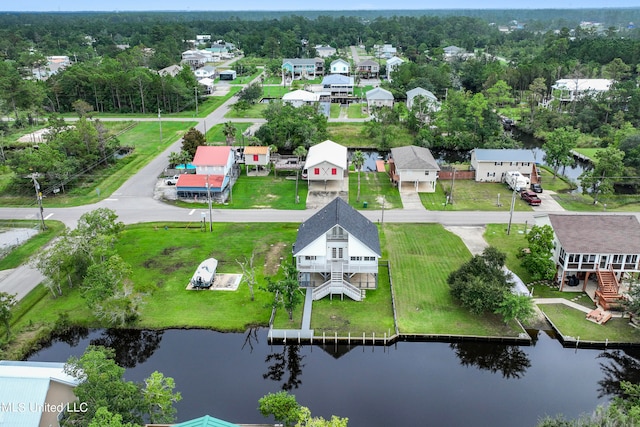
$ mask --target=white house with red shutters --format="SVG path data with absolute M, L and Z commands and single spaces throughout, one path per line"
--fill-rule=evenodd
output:
M 264 168 L 268 166 L 270 161 L 270 146 L 247 146 L 244 150 L 244 156 L 247 174 L 249 173 L 249 169 L 253 166 L 256 171 L 261 167 Z
M 322 182 L 326 185 L 328 181 L 339 183 L 341 190 L 344 183 L 345 175 L 348 171 L 347 166 L 347 148 L 330 140 L 325 141 L 310 147 L 308 153 L 304 167 L 310 190 L 313 182 Z

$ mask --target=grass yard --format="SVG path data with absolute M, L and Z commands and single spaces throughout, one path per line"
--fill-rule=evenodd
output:
M 125 132 L 118 136 L 122 147 L 135 147 L 133 152 L 116 163 L 91 175 L 87 175 L 70 190 L 55 196 L 51 195 L 44 198 L 43 203 L 45 211 L 49 207 L 63 207 L 76 206 L 94 203 L 108 197 L 127 180 L 179 138 L 189 129 L 197 124 L 194 122 L 178 122 L 170 121 L 162 122 L 162 141 L 160 141 L 160 130 L 158 122 L 138 122 Z M 32 196 L 21 198 L 2 198 L 2 204 L 6 206 L 10 205 L 30 205 L 34 202 Z
M 382 209 L 383 196 L 385 209 L 389 209 L 402 208 L 402 203 L 400 195 L 396 188 L 391 183 L 387 173 L 369 172 L 360 172 L 360 179 L 361 182 L 360 201 L 357 201 L 357 197 L 358 177 L 356 172 L 350 172 L 349 177 L 349 204 L 356 209 L 364 209 L 362 204 L 366 201 L 369 206 L 365 209 L 378 210 Z
M 262 103 L 252 104 L 247 110 L 238 111 L 231 108 L 224 117 L 229 119 L 240 118 L 261 118 L 263 117 L 262 113 L 266 108 L 268 104 Z
M 339 118 L 341 109 L 340 105 L 335 103 L 331 103 L 333 104 L 330 104 L 330 116 L 329 118 L 335 119 Z
M 232 191 L 231 200 L 226 204 L 213 204 L 214 209 L 260 209 L 265 208 L 287 210 L 304 210 L 306 206 L 306 201 L 308 189 L 306 181 L 300 178 L 298 182 L 298 191 L 299 203 L 295 202 L 296 186 L 295 175 L 291 175 L 287 172 L 280 172 L 276 178 L 271 174 L 267 176 L 247 176 L 243 167 Z M 178 206 L 188 208 L 207 208 L 206 199 L 198 202 L 191 202 L 179 201 L 173 202 Z
M 596 157 L 595 156 L 596 152 L 604 150 L 601 148 L 576 148 L 573 150 L 587 157 L 592 161 L 595 161 Z
M 579 193 L 559 193 L 553 196 L 566 210 L 584 212 L 602 212 L 606 211 L 627 212 L 636 212 L 640 210 L 640 195 L 628 195 L 600 196 L 597 204 L 593 204 L 593 197 Z
M 327 130 L 329 135 L 329 139 L 341 145 L 351 148 L 377 148 L 374 143 L 367 138 L 364 138 L 362 134 L 363 127 L 363 123 L 349 123 L 331 122 L 327 124 Z
M 628 325 L 629 319 L 613 318 L 603 325 L 599 325 L 590 321 L 586 320 L 584 312 L 570 308 L 561 304 L 540 304 L 538 306 L 549 318 L 564 336 L 578 338 L 582 341 L 610 342 L 627 343 L 635 343 L 640 342 L 640 330 Z
M 557 192 L 566 192 L 576 188 L 575 184 L 571 183 L 569 179 L 559 175 L 554 178 L 553 170 L 551 168 L 544 166 L 539 167 L 541 179 L 541 184 L 544 190 L 549 190 Z M 559 173 L 562 171 L 560 169 Z
M 222 122 L 221 124 L 217 124 L 209 128 L 206 133 L 206 141 L 209 143 L 214 142 L 220 142 L 226 146 L 226 138 L 223 133 L 224 125 Z M 242 141 L 242 135 L 245 130 L 250 127 L 254 123 L 238 122 L 232 122 L 232 125 L 237 129 L 236 136 L 236 141 Z
M 348 118 L 354 118 L 359 119 L 368 118 L 369 114 L 366 111 L 367 106 L 366 103 L 353 103 L 348 106 L 347 114 Z
M 530 283 L 532 280 L 530 273 L 520 265 L 520 259 L 518 256 L 522 249 L 528 246 L 525 234 L 525 224 L 512 224 L 510 234 L 506 234 L 507 224 L 488 224 L 484 234 L 484 238 L 489 245 L 498 249 L 507 255 L 506 266 L 526 284 Z M 527 230 L 531 228 L 532 224 L 529 224 Z
M 391 272 L 395 294 L 399 329 L 401 333 L 491 336 L 516 336 L 520 332 L 505 325 L 497 315 L 474 316 L 452 299 L 446 280 L 449 274 L 471 258 L 469 251 L 458 237 L 436 224 L 385 224 L 383 230 L 383 257 L 387 257 L 391 263 Z
M 440 180 L 434 193 L 419 193 L 422 203 L 427 210 L 466 211 L 474 210 L 489 211 L 509 211 L 511 202 L 512 191 L 503 183 L 483 183 L 472 180 L 456 180 L 453 184 L 454 189 L 453 196 L 453 204 L 447 203 L 445 206 L 446 196 L 445 192 L 449 192 L 453 182 Z M 516 195 L 515 211 L 529 211 L 533 209 Z M 501 206 L 497 204 L 499 193 Z
M 263 97 L 266 98 L 282 98 L 283 95 L 287 93 L 291 92 L 290 88 L 281 86 L 263 86 Z

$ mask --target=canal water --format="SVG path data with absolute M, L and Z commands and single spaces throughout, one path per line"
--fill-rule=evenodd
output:
M 107 345 L 116 349 L 118 363 L 127 368 L 126 379 L 141 381 L 156 369 L 173 378 L 183 398 L 177 405 L 179 422 L 207 414 L 236 423 L 260 423 L 266 421 L 257 410 L 258 399 L 268 393 L 285 389 L 296 395 L 299 403 L 310 408 L 313 415 L 328 418 L 333 414 L 349 418 L 349 427 L 392 426 L 396 427 L 490 425 L 495 427 L 534 426 L 542 416 L 560 414 L 573 417 L 593 411 L 596 406 L 607 402 L 617 393 L 619 379 L 640 382 L 640 351 L 577 349 L 564 348 L 549 334 L 535 331 L 536 341 L 531 347 L 483 343 L 400 342 L 390 347 L 373 346 L 267 345 L 265 328 L 243 333 L 222 333 L 206 330 L 129 331 L 80 329 L 53 342 L 27 359 L 34 361 L 66 361 L 71 355 L 80 356 L 89 344 Z

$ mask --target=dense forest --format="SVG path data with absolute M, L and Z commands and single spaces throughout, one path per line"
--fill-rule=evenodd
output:
M 309 12 L 290 14 L 283 12 L 156 12 L 134 13 L 6 13 L 0 17 L 0 108 L 15 129 L 30 124 L 37 117 L 88 109 L 99 112 L 134 113 L 175 112 L 192 109 L 197 80 L 187 67 L 175 76 L 159 74 L 158 70 L 180 62 L 182 52 L 193 47 L 190 42 L 198 34 L 211 34 L 211 40 L 233 45 L 246 56 L 239 64 L 241 70 L 251 72 L 256 64 L 263 64 L 268 73 L 279 75 L 283 58 L 316 56 L 315 45 L 332 45 L 343 55 L 348 46 L 357 45 L 372 53 L 374 45 L 392 44 L 405 61 L 382 85 L 391 91 L 397 100 L 404 100 L 406 91 L 420 86 L 433 92 L 444 103 L 428 124 L 405 111 L 378 112 L 367 126 L 367 136 L 386 149 L 394 129 L 401 127 L 412 134 L 415 144 L 456 149 L 513 146 L 515 142 L 502 132 L 499 115 L 517 111 L 522 129 L 545 139 L 559 128 L 578 132 L 575 139 L 588 146 L 623 150 L 625 173 L 619 166 L 615 176 L 637 177 L 640 166 L 640 138 L 636 137 L 640 126 L 640 31 L 630 21 L 640 17 L 640 8 L 591 10 L 425 11 Z M 615 82 L 606 94 L 582 98 L 570 104 L 550 104 L 553 83 L 560 79 L 607 78 Z M 45 80 L 33 79 L 34 72 L 52 55 L 67 55 L 72 65 Z M 471 55 L 453 60 L 445 58 L 444 48 L 453 45 L 462 48 Z M 3 133 L 9 131 L 9 122 L 2 122 Z M 639 179 L 624 178 L 636 187 Z

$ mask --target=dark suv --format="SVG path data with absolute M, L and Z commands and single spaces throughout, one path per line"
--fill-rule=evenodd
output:
M 530 185 L 530 189 L 536 193 L 542 193 L 543 191 L 543 190 L 542 186 L 538 183 L 533 183 Z

